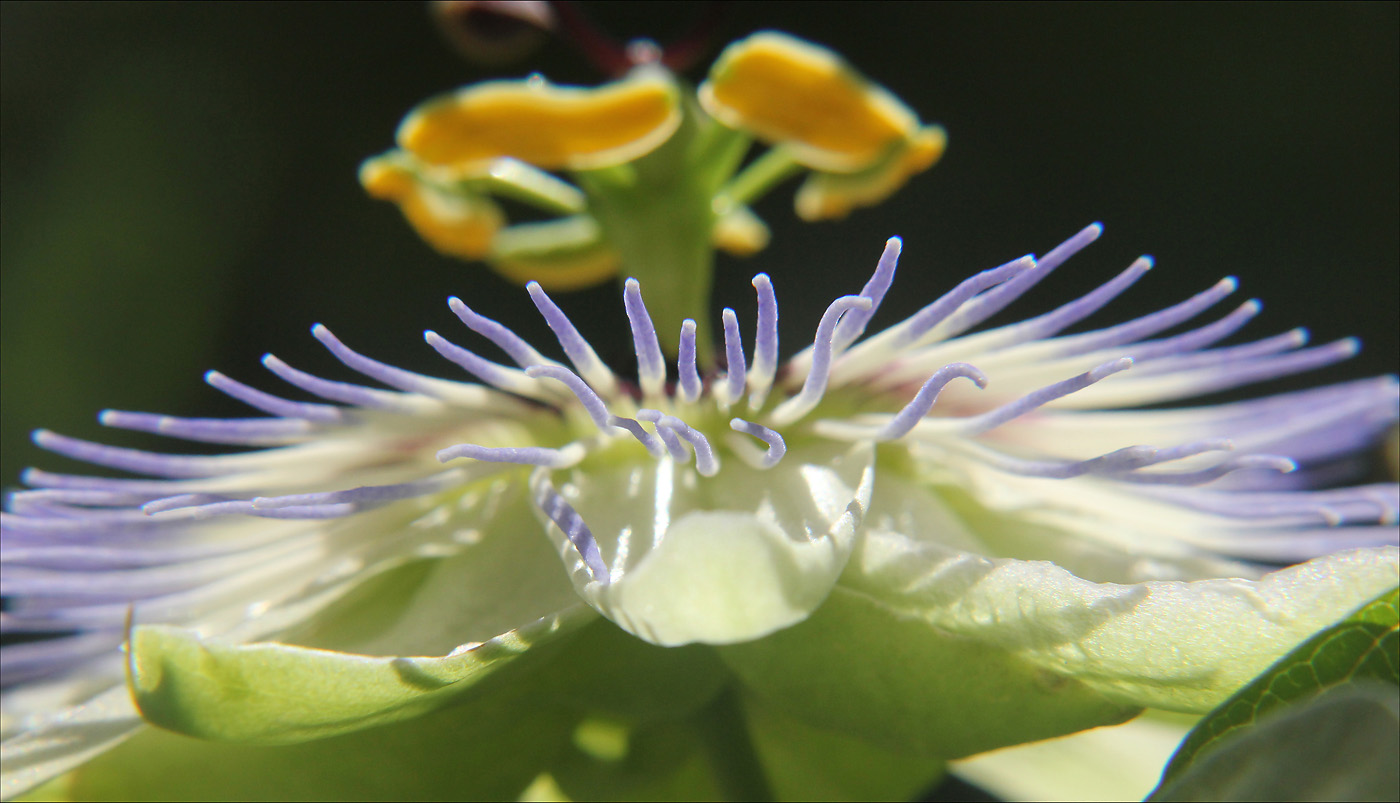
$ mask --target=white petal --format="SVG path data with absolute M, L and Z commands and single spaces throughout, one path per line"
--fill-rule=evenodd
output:
M 951 772 L 1006 801 L 1026 800 L 1075 802 L 1133 800 L 1144 799 L 1156 786 L 1167 763 L 1194 722 L 1195 717 L 1151 712 L 1121 725 L 1093 729 L 1062 737 L 993 751 L 950 764 Z
M 120 743 L 145 725 L 131 702 L 131 696 L 123 685 L 111 689 L 83 703 L 40 717 L 39 721 L 21 723 L 25 729 L 4 740 L 0 748 L 0 799 L 9 800 L 41 783 L 70 770 Z

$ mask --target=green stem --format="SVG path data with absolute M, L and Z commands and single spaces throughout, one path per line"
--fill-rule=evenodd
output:
M 674 355 L 678 349 L 681 322 L 687 318 L 696 321 L 697 358 L 703 369 L 713 366 L 715 351 L 710 304 L 714 265 L 713 226 L 721 209 L 716 208 L 720 186 L 728 182 L 752 143 L 747 133 L 726 128 L 710 118 L 692 101 L 687 101 L 680 128 L 659 148 L 626 165 L 576 173 L 575 179 L 588 198 L 588 210 L 599 223 L 606 241 L 620 253 L 624 276 L 639 280 L 663 349 Z M 789 170 L 770 154 L 754 180 L 782 180 L 769 174 Z
M 724 798 L 731 801 L 773 801 L 775 797 L 757 755 L 756 749 L 748 731 L 741 700 L 733 686 L 728 686 L 696 714 L 695 718 L 703 745 L 715 774 L 715 779 Z
M 710 239 L 715 217 L 711 202 L 717 181 L 690 163 L 691 149 L 701 126 L 694 115 L 687 115 L 676 133 L 660 148 L 633 162 L 615 167 L 578 173 L 574 176 L 589 198 L 589 209 L 603 229 L 606 241 L 620 252 L 624 275 L 639 280 L 663 349 L 674 355 L 678 349 L 681 323 L 685 318 L 696 321 L 697 356 L 703 368 L 712 365 L 714 353 L 710 305 L 715 253 Z
M 711 362 L 713 351 L 710 318 L 710 301 L 714 258 L 709 236 L 713 218 L 708 195 L 700 195 L 683 186 L 656 189 L 635 185 L 626 189 L 599 186 L 600 182 L 586 181 L 579 179 L 590 196 L 590 208 L 603 230 L 608 243 L 620 252 L 624 276 L 638 279 L 663 348 L 673 355 L 678 347 L 681 322 L 688 318 L 696 321 L 698 358 L 705 366 Z

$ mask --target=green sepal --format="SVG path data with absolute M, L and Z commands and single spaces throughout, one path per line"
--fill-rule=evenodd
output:
M 270 643 L 244 645 L 202 638 L 192 631 L 166 626 L 144 626 L 133 629 L 130 639 L 129 687 L 140 713 L 151 723 L 173 731 L 212 740 L 264 744 L 286 744 L 322 738 L 417 716 L 439 707 L 471 689 L 494 672 L 547 642 L 555 641 L 595 616 L 592 611 L 581 605 L 500 635 L 473 647 L 441 658 L 375 657 Z
M 1400 684 L 1400 588 L 1383 594 L 1338 623 L 1320 632 L 1286 655 L 1200 721 L 1183 742 L 1164 773 L 1160 791 L 1169 787 L 1198 760 L 1249 732 L 1260 720 L 1281 708 L 1365 680 L 1392 685 Z M 1325 720 L 1336 713 L 1322 706 L 1314 712 Z
M 814 614 L 799 624 L 756 641 L 718 648 L 722 658 L 762 701 L 815 727 L 839 731 L 876 745 L 915 756 L 949 759 L 1127 720 L 1141 709 L 1111 702 L 1074 679 L 1034 667 L 1003 649 L 950 635 L 925 622 L 896 613 L 871 598 L 838 586 Z
M 532 704 L 528 686 L 509 686 L 411 720 L 304 743 L 274 746 L 212 742 L 150 728 L 45 788 L 67 800 L 370 800 L 513 800 L 567 748 L 578 718 L 574 712 Z

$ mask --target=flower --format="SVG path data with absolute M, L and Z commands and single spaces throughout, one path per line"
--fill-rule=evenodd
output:
M 1305 349 L 1303 331 L 1214 348 L 1260 310 L 1253 300 L 1205 326 L 1153 339 L 1220 302 L 1236 285 L 1231 278 L 1156 313 L 1093 332 L 1059 334 L 1137 282 L 1153 264 L 1144 257 L 1086 296 L 1023 322 L 967 335 L 1100 235 L 1094 224 L 1040 257 L 1027 256 L 970 277 L 908 319 L 868 338 L 864 333 L 893 280 L 901 242 L 891 238 L 865 287 L 830 303 L 809 346 L 780 366 L 774 284 L 760 273 L 752 349 L 745 350 L 736 311 L 721 314 L 726 371 L 700 375 L 693 320 L 682 324 L 673 374 L 636 280 L 622 294 L 639 366 L 635 384 L 612 373 L 538 284 L 528 290 L 568 361 L 559 363 L 454 297 L 452 312 L 516 365 L 496 364 L 430 330 L 427 344 L 480 381 L 477 385 L 409 373 L 359 354 L 318 324 L 311 332 L 341 363 L 392 390 L 318 378 L 267 354 L 267 369 L 320 401 L 290 401 L 210 371 L 207 382 L 269 417 L 205 420 L 106 410 L 105 425 L 253 449 L 228 455 L 174 455 L 106 446 L 39 430 L 33 440 L 48 451 L 148 478 L 117 479 L 31 471 L 8 501 L 0 550 L 7 596 L 4 632 L 62 635 L 4 646 L 4 793 L 7 798 L 113 748 L 148 722 L 218 741 L 282 744 L 337 737 L 455 704 L 447 713 L 491 726 L 501 747 L 475 751 L 506 786 L 480 795 L 515 794 L 533 777 L 586 789 L 591 770 L 560 756 L 562 738 L 606 764 L 653 737 L 687 755 L 706 740 L 665 723 L 723 722 L 716 705 L 746 724 L 774 784 L 796 783 L 794 745 L 840 737 L 849 755 L 890 762 L 891 795 L 917 790 L 942 760 L 1124 720 L 1144 707 L 1205 712 L 1305 637 L 1397 583 L 1396 484 L 1303 491 L 1311 471 L 1380 437 L 1397 417 L 1397 380 L 1389 376 L 1221 405 L 1163 410 L 1129 409 L 1288 375 L 1347 358 L 1354 340 Z M 103 766 L 135 773 L 171 747 Z M 74 781 L 101 797 L 100 770 L 83 770 Z

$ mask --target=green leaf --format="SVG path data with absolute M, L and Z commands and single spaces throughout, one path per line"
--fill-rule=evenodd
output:
M 500 635 L 474 647 L 441 658 L 375 657 L 270 643 L 243 645 L 199 637 L 194 631 L 165 626 L 140 626 L 131 632 L 130 686 L 136 705 L 148 721 L 170 730 L 212 740 L 267 744 L 286 744 L 321 738 L 416 716 L 438 707 L 480 683 L 498 669 L 547 642 L 554 641 L 595 616 L 581 605 Z
M 1380 596 L 1338 623 L 1318 633 L 1281 659 L 1203 719 L 1184 741 L 1164 773 L 1162 789 L 1183 773 L 1205 752 L 1215 749 L 1220 743 L 1253 726 L 1261 719 L 1280 707 L 1358 680 L 1372 680 L 1395 684 L 1400 681 L 1400 590 L 1396 589 Z
M 1251 727 L 1240 728 L 1194 760 L 1149 797 L 1148 801 L 1229 801 L 1274 800 L 1326 801 L 1337 800 L 1384 801 L 1400 799 L 1400 688 L 1385 682 L 1364 681 L 1345 685 L 1272 714 Z

